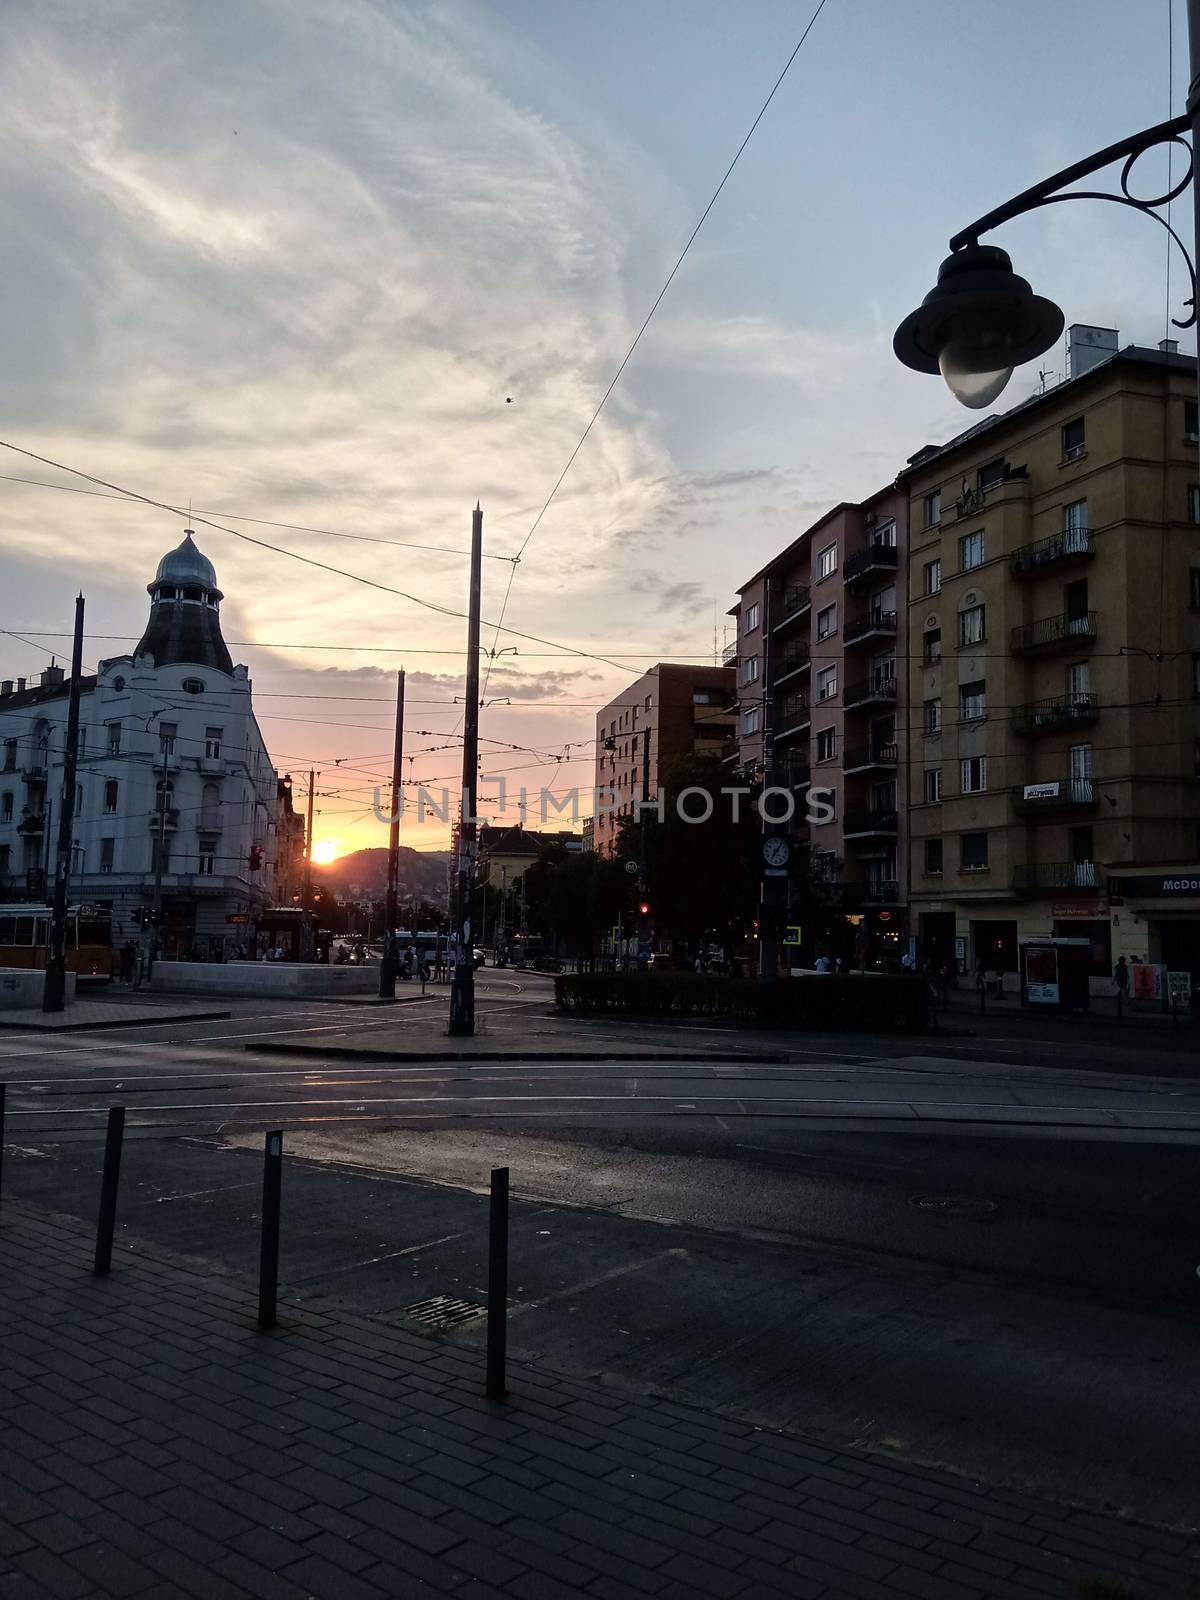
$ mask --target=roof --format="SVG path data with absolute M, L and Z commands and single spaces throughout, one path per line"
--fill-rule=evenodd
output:
M 0 698 L 0 714 L 12 710 L 59 700 L 66 701 L 69 695 L 70 683 L 69 679 L 55 685 L 45 686 L 38 685 Z M 88 694 L 94 691 L 98 681 L 95 675 L 80 678 L 80 695 Z
M 1016 417 L 1039 407 L 1060 401 L 1065 390 L 1091 383 L 1099 373 L 1107 373 L 1114 364 L 1150 366 L 1170 369 L 1195 378 L 1196 358 L 1190 355 L 1135 345 L 1128 345 L 1097 362 L 1079 375 L 1029 397 L 1004 412 L 991 414 L 939 446 L 926 445 L 909 458 L 906 466 L 897 476 L 897 483 L 902 484 L 916 472 L 925 469 L 933 462 L 976 442 L 981 436 L 1010 422 Z
M 531 831 L 516 824 L 507 827 L 485 825 L 480 828 L 479 845 L 481 853 L 497 855 L 526 855 L 534 858 L 545 848 L 577 841 L 579 836 L 571 832 L 544 833 Z
M 187 528 L 183 542 L 160 560 L 151 591 L 155 585 L 166 582 L 180 584 L 197 584 L 209 590 L 215 589 L 217 585 L 215 568 L 194 543 L 192 530 Z

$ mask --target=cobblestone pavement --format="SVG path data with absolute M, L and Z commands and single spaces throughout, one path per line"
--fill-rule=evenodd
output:
M 111 1279 L 92 1278 L 90 1242 L 73 1223 L 6 1201 L 0 1223 L 0 1598 L 105 1596 L 210 1600 L 372 1600 L 453 1594 L 475 1600 L 570 1600 L 573 1596 L 822 1600 L 967 1600 L 995 1596 L 1107 1596 L 1153 1600 L 1200 1595 L 1198 1546 L 1184 1536 L 986 1486 L 929 1468 L 831 1448 L 686 1408 L 514 1367 L 507 1402 L 484 1401 L 478 1362 L 444 1339 L 353 1318 L 283 1308 L 278 1331 L 259 1333 L 245 1288 L 167 1257 L 120 1252 Z

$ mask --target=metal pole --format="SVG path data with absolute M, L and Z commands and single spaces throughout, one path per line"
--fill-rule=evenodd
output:
M 162 884 L 164 867 L 168 764 L 169 747 L 167 738 L 159 733 L 162 740 L 162 765 L 157 797 L 158 817 L 152 928 L 148 975 L 152 976 L 155 961 L 159 953 L 162 921 Z
M 49 948 L 43 990 L 43 1012 L 59 1012 L 64 1009 L 66 980 L 67 903 L 71 857 L 78 755 L 78 743 L 84 624 L 84 597 L 80 593 L 75 602 L 74 633 L 63 776 L 63 794 L 59 810 L 58 836 Z M 49 758 L 47 758 L 47 788 L 49 788 Z
M 499 1399 L 506 1395 L 506 1339 L 509 1209 L 509 1171 L 508 1167 L 491 1170 L 489 1220 L 489 1264 L 487 1300 L 486 1398 Z
M 457 837 L 457 870 L 455 884 L 455 945 L 450 997 L 449 1034 L 455 1037 L 475 1034 L 475 1006 L 472 919 L 472 897 L 476 831 L 478 743 L 482 528 L 482 511 L 478 502 L 473 514 L 464 721 L 461 808 Z
M 5 1129 L 6 1095 L 6 1086 L 0 1082 L 0 1200 L 2 1200 L 3 1156 Z
M 262 1217 L 261 1228 L 258 1326 L 262 1329 L 274 1327 L 276 1323 L 283 1131 L 278 1129 L 265 1134 Z
M 403 669 L 398 672 L 388 850 L 384 948 L 380 971 L 379 998 L 394 998 L 398 957 L 395 935 L 398 924 L 398 878 L 402 784 L 405 673 Z
M 302 902 L 303 919 L 301 932 L 304 953 L 307 958 L 315 952 L 315 931 L 311 923 L 311 877 L 315 774 L 310 768 L 308 790 L 304 876 Z
M 110 1272 L 125 1115 L 125 1106 L 113 1106 L 108 1113 L 105 1152 L 94 1264 L 94 1275 L 104 1276 Z
M 1187 18 L 1189 49 L 1189 85 L 1186 108 L 1191 120 L 1191 145 L 1193 153 L 1200 150 L 1200 0 L 1187 0 Z M 1194 173 L 1192 183 L 1194 239 L 1193 244 L 1193 256 L 1200 248 L 1200 180 Z M 1200 405 L 1200 334 L 1197 336 L 1197 398 Z

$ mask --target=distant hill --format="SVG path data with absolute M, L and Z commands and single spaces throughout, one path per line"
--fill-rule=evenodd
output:
M 340 896 L 382 898 L 387 890 L 387 848 L 367 848 L 347 854 L 330 863 L 313 867 L 314 878 Z M 449 851 L 420 852 L 401 845 L 399 852 L 399 892 L 401 901 L 415 896 L 441 906 L 447 905 L 447 867 L 452 858 Z

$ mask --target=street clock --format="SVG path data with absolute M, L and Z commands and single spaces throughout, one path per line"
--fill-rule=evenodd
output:
M 762 853 L 764 862 L 768 867 L 783 868 L 788 864 L 791 853 L 791 847 L 789 842 L 785 837 L 778 835 L 770 835 L 763 840 Z

